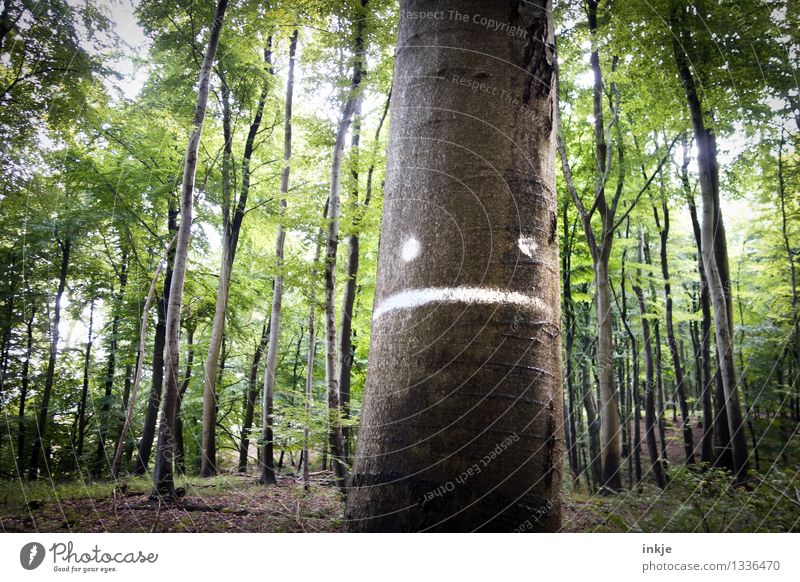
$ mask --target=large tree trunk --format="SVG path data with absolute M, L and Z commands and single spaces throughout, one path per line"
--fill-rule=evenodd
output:
M 441 0 L 423 7 L 481 14 L 528 31 L 527 41 L 445 19 L 431 20 L 402 19 L 400 23 L 384 209 L 369 364 L 354 471 L 346 514 L 349 531 L 553 531 L 559 527 L 563 430 L 558 237 L 554 163 L 555 53 L 551 3 L 522 3 L 499 0 Z M 466 83 L 489 83 L 517 102 L 516 107 L 472 91 Z M 402 0 L 402 14 L 424 6 L 416 0 Z
M 39 407 L 36 431 L 33 442 L 31 457 L 27 476 L 30 481 L 38 478 L 40 457 L 45 449 L 47 425 L 49 420 L 49 407 L 54 380 L 56 359 L 58 355 L 59 327 L 61 317 L 62 301 L 65 290 L 72 242 L 71 238 L 67 237 L 56 241 L 61 253 L 61 259 L 59 277 L 59 282 L 55 299 L 54 317 L 52 323 L 48 362 L 45 378 L 44 387 Z
M 111 418 L 111 404 L 116 368 L 119 330 L 126 286 L 128 278 L 128 260 L 127 251 L 123 250 L 119 274 L 119 289 L 113 305 L 114 316 L 112 320 L 110 344 L 104 389 L 104 394 L 100 412 L 98 445 L 92 470 L 92 476 L 96 479 L 100 477 L 105 466 L 111 466 L 114 462 L 110 463 L 106 453 L 106 441 L 110 430 Z
M 262 400 L 262 441 L 261 472 L 260 483 L 271 484 L 276 482 L 273 455 L 273 403 L 274 397 L 277 359 L 280 343 L 280 323 L 283 294 L 283 273 L 285 230 L 282 221 L 286 210 L 290 176 L 290 162 L 292 155 L 292 117 L 295 59 L 298 31 L 294 30 L 291 39 L 289 53 L 289 62 L 284 117 L 284 147 L 279 206 L 279 221 L 276 242 L 276 274 L 274 278 L 269 338 L 266 361 L 264 385 Z
M 174 496 L 173 466 L 175 442 L 174 435 L 178 393 L 181 306 L 191 232 L 195 175 L 198 158 L 198 152 L 207 105 L 210 77 L 228 0 L 219 0 L 199 75 L 198 96 L 194 114 L 192 131 L 186 150 L 180 200 L 181 217 L 176 246 L 173 271 L 167 311 L 166 382 L 154 474 L 154 487 L 151 497 L 171 500 Z
M 331 165 L 328 210 L 329 220 L 326 244 L 324 277 L 325 285 L 324 314 L 326 382 L 328 396 L 329 440 L 332 462 L 337 485 L 344 496 L 347 491 L 347 470 L 341 423 L 340 396 L 338 369 L 336 318 L 336 271 L 339 234 L 341 173 L 346 135 L 361 99 L 360 86 L 364 73 L 363 65 L 364 53 L 363 38 L 367 0 L 361 0 L 361 12 L 355 16 L 356 30 L 354 41 L 354 57 L 353 71 L 349 91 L 343 106 L 333 152 Z
M 643 340 L 646 366 L 645 391 L 645 437 L 655 482 L 662 490 L 666 485 L 666 476 L 664 470 L 662 455 L 659 451 L 656 434 L 657 426 L 657 420 L 655 396 L 655 368 L 649 322 L 647 318 L 647 309 L 643 291 L 639 280 L 632 286 L 638 302 L 641 315 Z M 639 263 L 644 262 L 644 250 L 645 242 L 643 230 L 640 229 L 639 238 Z M 641 280 L 641 269 L 637 273 Z
M 706 127 L 702 103 L 696 88 L 696 82 L 685 49 L 691 44 L 685 21 L 685 12 L 675 4 L 672 16 L 674 58 L 685 93 L 691 118 L 698 155 L 699 182 L 703 201 L 701 227 L 702 255 L 714 311 L 714 320 L 719 370 L 725 399 L 725 410 L 730 431 L 730 444 L 733 460 L 734 471 L 738 479 L 744 479 L 748 471 L 748 453 L 739 398 L 734 358 L 733 324 L 728 257 L 724 224 L 720 206 L 719 179 L 716 139 L 713 129 Z
M 177 212 L 172 203 L 172 196 L 170 196 L 168 212 L 168 234 L 173 236 L 174 241 L 166 252 L 166 268 L 162 296 L 157 303 L 157 320 L 155 330 L 152 363 L 152 372 L 151 387 L 148 398 L 142 435 L 139 444 L 134 470 L 134 475 L 143 475 L 147 470 L 155 435 L 163 388 L 165 364 L 167 302 L 170 295 L 175 254 L 174 247 L 177 243 Z
M 219 281 L 216 298 L 215 311 L 204 370 L 203 414 L 200 476 L 208 477 L 216 474 L 216 418 L 218 405 L 216 390 L 221 349 L 224 333 L 232 271 L 243 221 L 246 213 L 251 181 L 251 159 L 256 146 L 256 140 L 260 127 L 269 87 L 269 83 L 265 81 L 261 91 L 254 116 L 249 128 L 242 158 L 242 182 L 238 199 L 231 217 L 231 183 L 229 174 L 232 157 L 232 137 L 229 87 L 222 74 L 224 150 L 222 186 L 223 244 Z M 268 38 L 268 46 L 264 50 L 264 60 L 267 70 L 272 74 L 271 51 L 272 36 Z
M 663 279 L 663 284 L 665 299 L 665 316 L 668 345 L 673 363 L 676 381 L 676 392 L 680 403 L 685 456 L 687 464 L 694 464 L 694 448 L 692 428 L 686 396 L 685 379 L 674 328 L 673 315 L 673 303 L 668 261 L 668 251 L 667 247 L 670 227 L 669 209 L 666 199 L 662 199 L 663 227 L 660 223 L 657 207 L 653 209 L 660 236 L 660 260 Z

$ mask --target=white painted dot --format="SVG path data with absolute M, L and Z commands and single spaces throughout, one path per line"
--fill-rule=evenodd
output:
M 532 258 L 536 252 L 538 248 L 536 241 L 530 237 L 521 237 L 518 241 L 518 246 L 521 252 L 527 256 Z
M 419 256 L 420 250 L 420 244 L 418 240 L 413 237 L 408 238 L 403 245 L 401 252 L 401 256 L 404 262 L 409 262 L 413 260 Z

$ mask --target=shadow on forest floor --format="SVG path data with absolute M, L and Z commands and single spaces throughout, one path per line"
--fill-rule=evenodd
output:
M 179 477 L 176 485 L 186 488 L 186 496 L 169 505 L 148 501 L 152 483 L 145 477 L 133 477 L 116 482 L 80 480 L 51 482 L 43 478 L 36 482 L 0 480 L 0 530 L 11 532 L 343 532 L 343 505 L 330 472 L 314 472 L 310 494 L 305 496 L 302 485 L 294 476 L 281 475 L 277 486 L 265 487 L 257 483 L 255 475 L 225 474 L 210 479 Z M 637 489 L 606 495 L 590 495 L 583 485 L 564 494 L 562 532 L 783 532 L 800 530 L 800 435 L 794 422 L 784 418 L 754 422 L 760 450 L 760 470 L 754 470 L 745 485 L 735 485 L 729 474 L 721 470 L 704 471 L 680 468 L 683 452 L 677 425 L 667 422 L 667 433 L 670 482 L 664 491 L 659 490 L 647 476 Z M 645 474 L 649 465 L 645 451 L 641 459 Z M 628 483 L 627 472 L 622 481 Z
M 337 490 L 325 484 L 325 479 L 316 478 L 307 497 L 301 484 L 290 477 L 280 477 L 278 485 L 266 487 L 258 484 L 252 475 L 230 474 L 209 479 L 193 478 L 179 478 L 177 484 L 185 488 L 186 496 L 168 505 L 148 501 L 152 482 L 143 477 L 120 480 L 116 486 L 111 482 L 85 482 L 74 481 L 52 484 L 43 480 L 36 483 L 10 481 L 0 482 L 0 522 L 5 532 L 37 531 L 42 532 L 329 532 L 341 530 L 342 505 Z

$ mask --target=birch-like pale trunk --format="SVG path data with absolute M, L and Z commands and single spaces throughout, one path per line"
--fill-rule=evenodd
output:
M 207 106 L 211 73 L 228 0 L 218 0 L 209 38 L 200 71 L 197 102 L 195 107 L 192 130 L 187 147 L 184 164 L 180 202 L 181 217 L 177 235 L 176 247 L 167 314 L 166 379 L 154 475 L 154 488 L 150 498 L 170 500 L 174 498 L 173 468 L 175 444 L 175 423 L 179 385 L 179 364 L 181 308 L 191 234 L 195 173 L 198 161 L 198 153 Z
M 242 181 L 238 199 L 232 209 L 230 172 L 232 159 L 232 114 L 230 106 L 231 92 L 224 74 L 220 72 L 223 116 L 223 139 L 222 188 L 223 242 L 219 281 L 217 291 L 214 317 L 204 369 L 203 413 L 201 448 L 201 476 L 210 477 L 217 473 L 216 451 L 217 381 L 219 376 L 221 350 L 225 331 L 225 324 L 232 272 L 240 234 L 246 211 L 251 181 L 250 161 L 256 145 L 255 141 L 259 131 L 270 83 L 265 81 L 258 100 L 255 113 L 246 137 L 241 169 Z M 272 37 L 269 37 L 267 46 L 264 50 L 264 60 L 267 71 L 272 74 Z
M 280 342 L 280 323 L 283 293 L 283 273 L 285 234 L 283 219 L 286 211 L 290 177 L 290 162 L 292 155 L 292 126 L 295 59 L 298 35 L 298 31 L 294 30 L 290 41 L 288 73 L 284 115 L 284 148 L 283 159 L 284 165 L 282 169 L 278 215 L 279 221 L 276 239 L 276 272 L 273 282 L 273 294 L 270 318 L 269 340 L 267 350 L 264 384 L 262 396 L 262 446 L 260 483 L 265 484 L 276 483 L 273 453 L 273 405 L 275 388 L 277 359 Z

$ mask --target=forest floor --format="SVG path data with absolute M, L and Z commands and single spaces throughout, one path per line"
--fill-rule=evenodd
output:
M 80 480 L 53 482 L 42 479 L 37 482 L 0 480 L 0 530 L 11 532 L 343 532 L 343 506 L 330 472 L 314 472 L 308 496 L 294 474 L 280 475 L 277 486 L 267 487 L 257 484 L 255 475 L 223 474 L 213 478 L 179 477 L 177 485 L 185 488 L 187 494 L 170 505 L 147 500 L 152 485 L 146 477 L 128 478 L 117 482 Z M 759 444 L 760 464 L 746 484 L 736 486 L 726 472 L 678 468 L 684 452 L 677 425 L 667 421 L 668 458 L 676 466 L 670 466 L 670 483 L 661 491 L 647 478 L 636 489 L 601 495 L 589 493 L 585 485 L 567 484 L 563 500 L 563 532 L 721 532 L 800 531 L 800 439 L 796 424 L 787 418 L 753 423 Z M 645 472 L 649 465 L 644 452 L 642 461 Z

